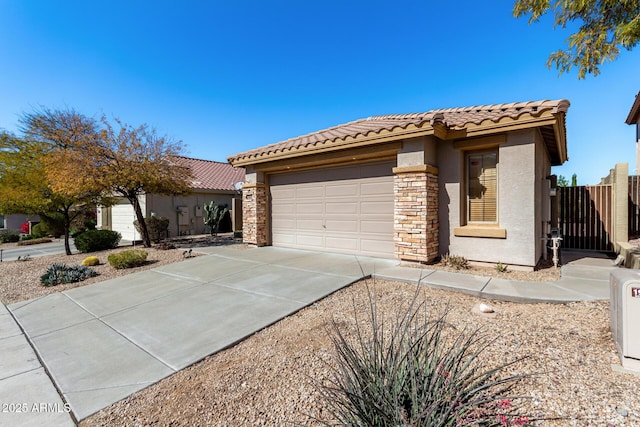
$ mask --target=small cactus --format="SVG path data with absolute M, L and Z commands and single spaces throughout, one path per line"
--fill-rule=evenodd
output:
M 100 263 L 98 257 L 96 256 L 89 256 L 82 261 L 81 265 L 84 266 L 95 266 L 99 264 Z

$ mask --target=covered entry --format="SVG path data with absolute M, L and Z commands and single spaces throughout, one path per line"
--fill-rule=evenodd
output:
M 271 202 L 271 217 L 272 245 L 277 246 L 336 252 L 390 258 L 394 257 L 394 177 L 392 171 L 396 161 L 387 161 L 270 175 L 269 179 Z

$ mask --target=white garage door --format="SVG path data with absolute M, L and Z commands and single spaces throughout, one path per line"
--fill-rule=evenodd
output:
M 122 235 L 122 240 L 132 241 L 137 240 L 141 240 L 141 236 L 136 230 L 133 223 L 136 218 L 133 206 L 126 199 L 111 207 L 111 212 L 112 220 L 111 229 L 118 232 Z
M 393 235 L 394 198 L 392 169 L 396 162 L 377 163 L 322 169 L 274 175 L 270 176 L 272 235 L 272 245 L 279 246 L 392 258 L 394 254 Z

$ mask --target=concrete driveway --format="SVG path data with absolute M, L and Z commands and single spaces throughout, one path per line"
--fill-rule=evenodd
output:
M 378 270 L 397 265 L 397 261 L 278 248 L 238 249 L 232 247 L 198 248 L 209 254 L 194 259 L 8 306 L 37 352 L 58 388 L 79 421 L 105 407 L 247 337 L 255 332 L 348 285 Z

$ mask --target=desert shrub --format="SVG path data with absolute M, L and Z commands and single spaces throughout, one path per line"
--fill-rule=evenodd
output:
M 109 230 L 89 230 L 77 236 L 74 240 L 74 244 L 79 251 L 84 253 L 104 250 L 116 248 L 121 238 L 120 233 Z
M 331 376 L 317 381 L 317 387 L 329 412 L 334 419 L 325 421 L 329 425 L 364 426 L 428 426 L 433 427 L 467 425 L 502 426 L 504 421 L 529 420 L 517 413 L 516 398 L 509 395 L 514 386 L 526 376 L 508 374 L 512 367 L 523 359 L 496 366 L 486 366 L 482 360 L 482 354 L 494 341 L 477 329 L 458 330 L 447 321 L 447 311 L 439 315 L 428 315 L 425 302 L 418 302 L 418 290 L 411 302 L 394 314 L 389 322 L 377 309 L 375 296 L 369 287 L 368 315 L 362 320 L 357 314 L 354 323 L 334 322 L 329 332 L 335 352 L 334 358 L 335 364 L 330 366 Z M 354 301 L 354 312 L 361 303 Z
M 44 237 L 45 238 L 34 238 L 34 236 L 29 236 L 31 238 L 27 239 L 24 239 L 24 237 L 28 237 L 23 235 L 23 240 L 16 245 L 21 246 L 27 246 L 39 244 L 44 243 L 49 243 L 53 241 L 52 239 Z
M 108 261 L 111 266 L 117 269 L 123 269 L 136 267 L 144 264 L 148 255 L 146 251 L 135 249 L 131 250 L 128 250 L 117 253 L 112 254 L 108 256 Z
M 64 264 L 52 264 L 41 277 L 41 283 L 45 286 L 54 286 L 59 284 L 72 283 L 82 281 L 90 277 L 96 276 L 97 274 L 94 269 L 84 266 L 68 266 Z
M 149 232 L 149 236 L 154 243 L 159 243 L 162 239 L 167 237 L 168 235 L 169 219 L 164 217 L 156 216 L 153 216 L 145 218 L 145 223 Z M 139 233 L 142 233 L 139 224 L 137 220 L 134 221 L 134 226 Z
M 167 250 L 176 249 L 176 245 L 174 243 L 168 242 L 159 242 L 155 247 L 160 250 Z
M 31 230 L 31 234 L 37 238 L 47 237 L 48 233 L 45 226 L 41 223 L 37 223 L 39 224 L 34 225 Z
M 469 268 L 469 264 L 467 259 L 465 257 L 447 254 L 442 256 L 441 263 L 446 266 L 454 268 L 459 270 L 461 269 L 465 269 Z
M 499 272 L 503 273 L 507 272 L 508 268 L 508 265 L 504 264 L 500 263 L 502 262 L 497 262 L 499 263 L 496 266 L 496 270 Z
M 0 243 L 9 243 L 18 242 L 20 239 L 20 235 L 17 231 L 9 229 L 3 229 L 1 230 L 0 231 Z
M 28 234 L 20 237 L 20 241 L 29 241 L 35 239 L 35 236 L 30 234 Z
M 99 264 L 99 258 L 95 256 L 89 256 L 82 261 L 81 265 L 84 266 L 94 266 Z

